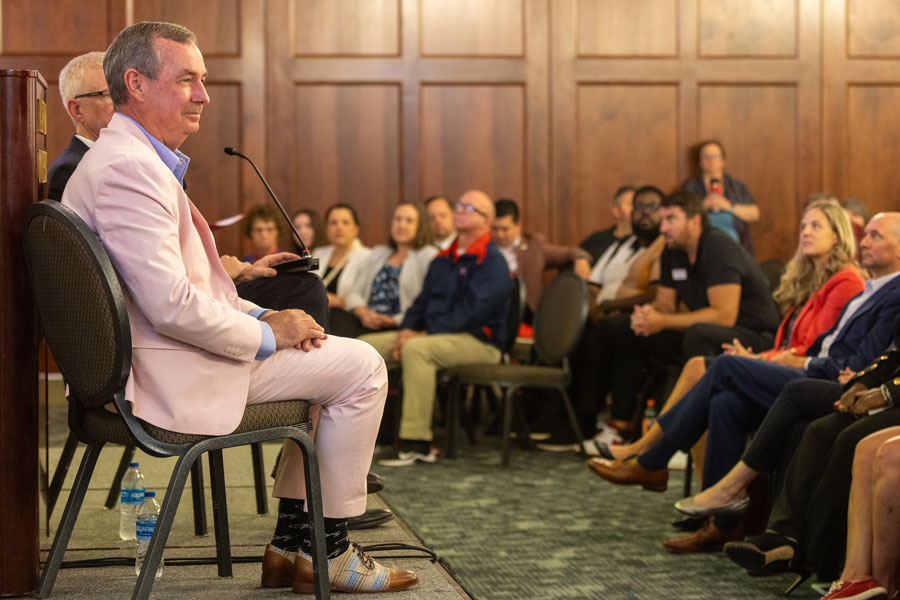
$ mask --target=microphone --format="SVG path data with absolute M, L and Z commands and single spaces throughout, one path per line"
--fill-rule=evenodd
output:
M 224 151 L 227 155 L 240 157 L 247 161 L 252 167 L 262 182 L 269 195 L 272 199 L 279 209 L 294 236 L 297 243 L 301 250 L 301 258 L 281 263 L 272 267 L 279 273 L 305 272 L 317 270 L 319 266 L 319 262 L 318 258 L 312 257 L 309 250 L 304 243 L 283 206 L 274 193 L 267 181 L 250 158 L 234 148 L 225 146 Z

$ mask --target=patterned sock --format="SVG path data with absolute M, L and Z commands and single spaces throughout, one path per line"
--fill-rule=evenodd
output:
M 304 500 L 284 498 L 279 500 L 277 525 L 271 542 L 272 545 L 288 552 L 296 552 L 300 547 L 303 539 L 308 540 L 309 536 L 307 515 L 304 511 Z
M 678 451 L 677 447 L 664 437 L 660 441 L 653 445 L 650 449 L 638 456 L 637 461 L 640 466 L 647 470 L 660 470 L 666 468 L 670 459 Z
M 335 519 L 326 517 L 324 520 L 324 527 L 326 539 L 326 551 L 328 559 L 333 559 L 345 553 L 349 547 L 349 539 L 347 527 L 347 519 Z M 308 526 L 304 531 L 305 535 L 300 541 L 300 549 L 308 555 L 311 555 L 311 542 Z

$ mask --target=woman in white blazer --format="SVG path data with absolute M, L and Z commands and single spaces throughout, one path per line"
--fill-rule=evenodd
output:
M 350 288 L 349 284 L 357 263 L 366 259 L 372 250 L 362 244 L 358 238 L 359 232 L 359 222 L 355 209 L 349 205 L 339 203 L 330 207 L 326 214 L 326 236 L 331 244 L 316 248 L 313 253 L 319 260 L 319 269 L 313 272 L 322 278 L 327 291 L 329 308 L 342 308 Z
M 406 312 L 420 292 L 430 263 L 439 251 L 430 244 L 431 236 L 426 213 L 424 207 L 418 203 L 404 202 L 396 207 L 391 222 L 389 244 L 374 247 L 365 259 L 354 263 L 352 271 L 348 270 L 348 291 L 344 298 L 343 313 L 332 309 L 331 330 L 334 334 L 355 337 L 366 332 L 397 328 L 400 324 Z

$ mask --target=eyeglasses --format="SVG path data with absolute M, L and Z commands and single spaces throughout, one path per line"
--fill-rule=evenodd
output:
M 458 202 L 456 205 L 456 210 L 462 209 L 463 212 L 470 213 L 474 212 L 488 219 L 488 215 L 477 208 L 473 204 L 464 202 Z
M 638 212 L 651 212 L 659 209 L 661 204 L 658 202 L 651 202 L 647 203 L 643 202 L 635 202 L 633 205 L 633 211 Z
M 81 94 L 74 96 L 74 99 L 86 98 L 87 97 L 92 97 L 109 98 L 110 94 L 108 89 L 104 90 L 87 93 Z

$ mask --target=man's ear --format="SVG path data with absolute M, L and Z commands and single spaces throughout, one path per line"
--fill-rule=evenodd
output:
M 133 68 L 126 70 L 126 71 L 123 77 L 124 82 L 130 96 L 140 101 L 142 100 L 145 92 L 145 85 L 146 79 L 140 72 Z
M 82 122 L 83 118 L 78 101 L 72 98 L 67 101 L 66 106 L 66 111 L 75 124 Z

